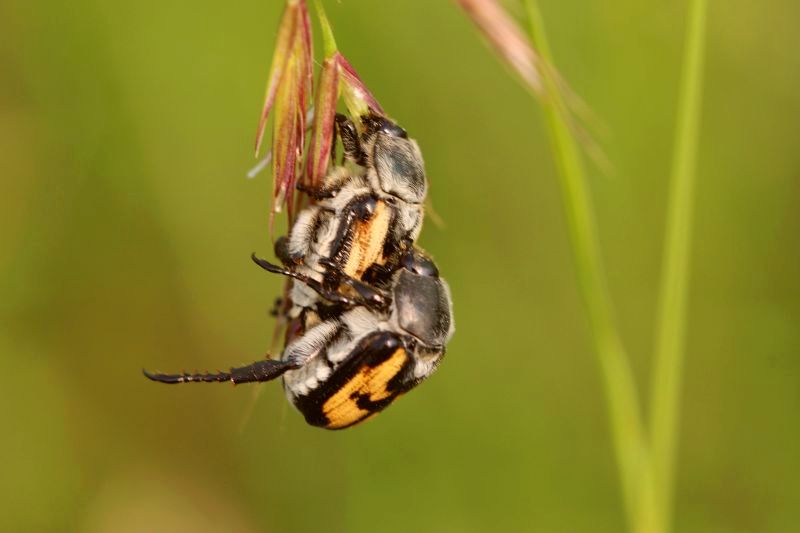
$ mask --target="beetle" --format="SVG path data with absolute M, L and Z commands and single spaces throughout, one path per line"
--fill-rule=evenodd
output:
M 387 281 L 379 285 L 362 287 L 364 293 L 356 297 L 323 295 L 337 300 L 333 311 L 319 315 L 321 320 L 287 344 L 280 359 L 265 359 L 243 367 L 233 368 L 228 372 L 168 374 L 144 372 L 145 376 L 154 381 L 171 384 L 193 382 L 231 382 L 235 384 L 270 381 L 282 376 L 287 397 L 311 425 L 329 429 L 342 429 L 360 423 L 383 410 L 397 398 L 420 383 L 435 371 L 445 353 L 446 346 L 454 332 L 450 290 L 433 261 L 417 249 L 412 248 L 403 254 L 395 271 Z M 296 273 L 261 260 L 266 270 L 292 276 Z M 311 287 L 322 288 L 313 282 Z
M 351 164 L 333 167 L 317 188 L 298 186 L 316 202 L 300 212 L 286 240 L 277 242 L 276 253 L 285 265 L 295 265 L 312 277 L 319 279 L 326 274 L 325 284 L 333 289 L 337 283 L 336 275 L 340 272 L 354 278 L 368 281 L 393 269 L 400 255 L 416 241 L 422 225 L 427 184 L 421 152 L 416 142 L 397 124 L 385 117 L 370 114 L 360 118 L 363 133 L 359 135 L 354 123 L 342 115 L 336 115 L 337 132 L 342 141 L 345 161 Z M 331 261 L 336 268 L 326 269 L 319 261 Z
M 331 293 L 348 290 L 342 281 L 375 283 L 389 278 L 403 252 L 411 247 L 420 233 L 423 216 L 423 204 L 427 186 L 422 157 L 417 143 L 409 138 L 404 129 L 386 117 L 370 114 L 360 117 L 361 135 L 352 120 L 338 113 L 335 117 L 335 132 L 343 143 L 343 164 L 331 168 L 320 185 L 316 188 L 298 187 L 312 198 L 312 204 L 301 211 L 288 236 L 277 240 L 274 252 L 285 266 L 300 274 L 291 285 L 280 314 L 290 322 L 286 333 L 296 334 L 315 321 L 315 312 L 321 304 L 319 295 L 323 292 Z M 313 289 L 300 278 L 320 283 L 325 290 Z

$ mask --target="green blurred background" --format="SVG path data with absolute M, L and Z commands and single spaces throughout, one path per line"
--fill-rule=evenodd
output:
M 215 369 L 252 361 L 268 350 L 274 323 L 267 313 L 282 281 L 250 263 L 251 251 L 269 255 L 267 175 L 245 180 L 282 1 L 135 2 L 3 0 L 0 6 L 0 339 L 2 425 L 0 491 L 0 531 L 464 532 L 469 531 L 621 532 L 624 524 L 603 392 L 574 275 L 556 175 L 538 107 L 484 45 L 465 16 L 448 0 L 345 0 L 326 3 L 341 48 L 385 107 L 419 141 L 426 158 L 434 204 L 447 227 L 427 223 L 421 244 L 432 252 L 454 292 L 457 331 L 440 372 L 381 416 L 351 431 L 329 432 L 309 427 L 287 403 L 279 385 L 167 387 L 145 381 L 139 369 Z M 800 55 L 797 38 L 800 5 L 794 0 L 711 2 L 704 113 L 700 149 L 687 355 L 676 501 L 677 532 L 791 532 L 800 528 L 800 149 Z M 616 171 L 591 174 L 600 235 L 625 342 L 646 396 L 686 5 L 682 1 L 547 1 L 542 5 L 560 70 L 608 127 L 600 138 Z

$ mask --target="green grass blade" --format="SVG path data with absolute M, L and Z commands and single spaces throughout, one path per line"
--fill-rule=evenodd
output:
M 331 26 L 321 0 L 315 0 L 314 3 L 320 24 L 321 29 L 324 53 L 324 57 L 327 58 L 331 57 L 338 49 Z
M 568 111 L 553 73 L 549 66 L 553 64 L 539 8 L 536 0 L 525 0 L 530 27 L 531 38 L 545 63 L 541 66 L 545 89 L 544 111 L 559 173 L 563 199 L 581 293 L 587 307 L 595 347 L 599 360 L 610 413 L 614 447 L 622 484 L 623 499 L 629 524 L 632 530 L 641 530 L 639 523 L 649 523 L 642 502 L 652 502 L 642 494 L 642 482 L 648 469 L 645 434 L 642 425 L 639 398 L 628 357 L 623 347 L 615 321 L 613 307 L 602 263 L 592 205 L 579 149 L 569 125 Z
M 684 355 L 692 223 L 693 198 L 696 175 L 696 160 L 701 108 L 701 99 L 707 0 L 691 0 L 679 101 L 667 219 L 655 347 L 655 358 L 651 406 L 652 439 L 651 443 L 654 481 L 657 491 L 657 508 L 665 531 L 670 529 L 675 456 L 678 430 L 679 402 Z

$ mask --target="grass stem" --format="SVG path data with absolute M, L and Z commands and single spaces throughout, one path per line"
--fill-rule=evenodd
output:
M 552 69 L 552 58 L 546 36 L 542 17 L 536 0 L 525 0 L 532 42 L 540 53 L 542 61 L 541 69 L 545 88 L 544 111 L 560 178 L 562 194 L 580 289 L 587 308 L 595 349 L 599 359 L 610 414 L 614 447 L 622 484 L 624 505 L 631 530 L 651 533 L 658 530 L 653 524 L 652 483 L 642 481 L 649 478 L 649 471 L 646 436 L 643 428 L 639 398 L 630 364 L 617 329 L 612 302 L 602 262 L 591 198 L 579 149 L 569 124 L 568 111 Z
M 694 186 L 696 179 L 696 161 L 701 109 L 702 82 L 707 0 L 690 0 L 690 10 L 685 44 L 682 79 L 680 89 L 666 228 L 655 345 L 655 357 L 652 380 L 651 417 L 652 430 L 651 435 L 652 465 L 654 482 L 657 492 L 658 519 L 665 531 L 669 531 L 671 519 L 674 472 L 680 403 L 681 378 L 684 356 L 691 242 Z

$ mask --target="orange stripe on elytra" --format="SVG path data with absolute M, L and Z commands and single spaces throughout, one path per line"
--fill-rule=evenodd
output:
M 367 221 L 358 223 L 355 229 L 351 249 L 344 267 L 344 273 L 358 280 L 373 263 L 384 264 L 383 249 L 387 235 L 391 218 L 391 211 L 383 201 L 379 201 L 371 218 Z
M 351 425 L 363 419 L 372 412 L 359 407 L 357 403 L 357 397 L 366 396 L 374 402 L 389 398 L 393 394 L 388 389 L 388 382 L 401 371 L 407 359 L 407 354 L 403 348 L 399 348 L 385 361 L 374 367 L 363 365 L 354 376 L 326 401 L 322 408 L 324 414 L 329 422 L 328 427 L 334 429 Z

